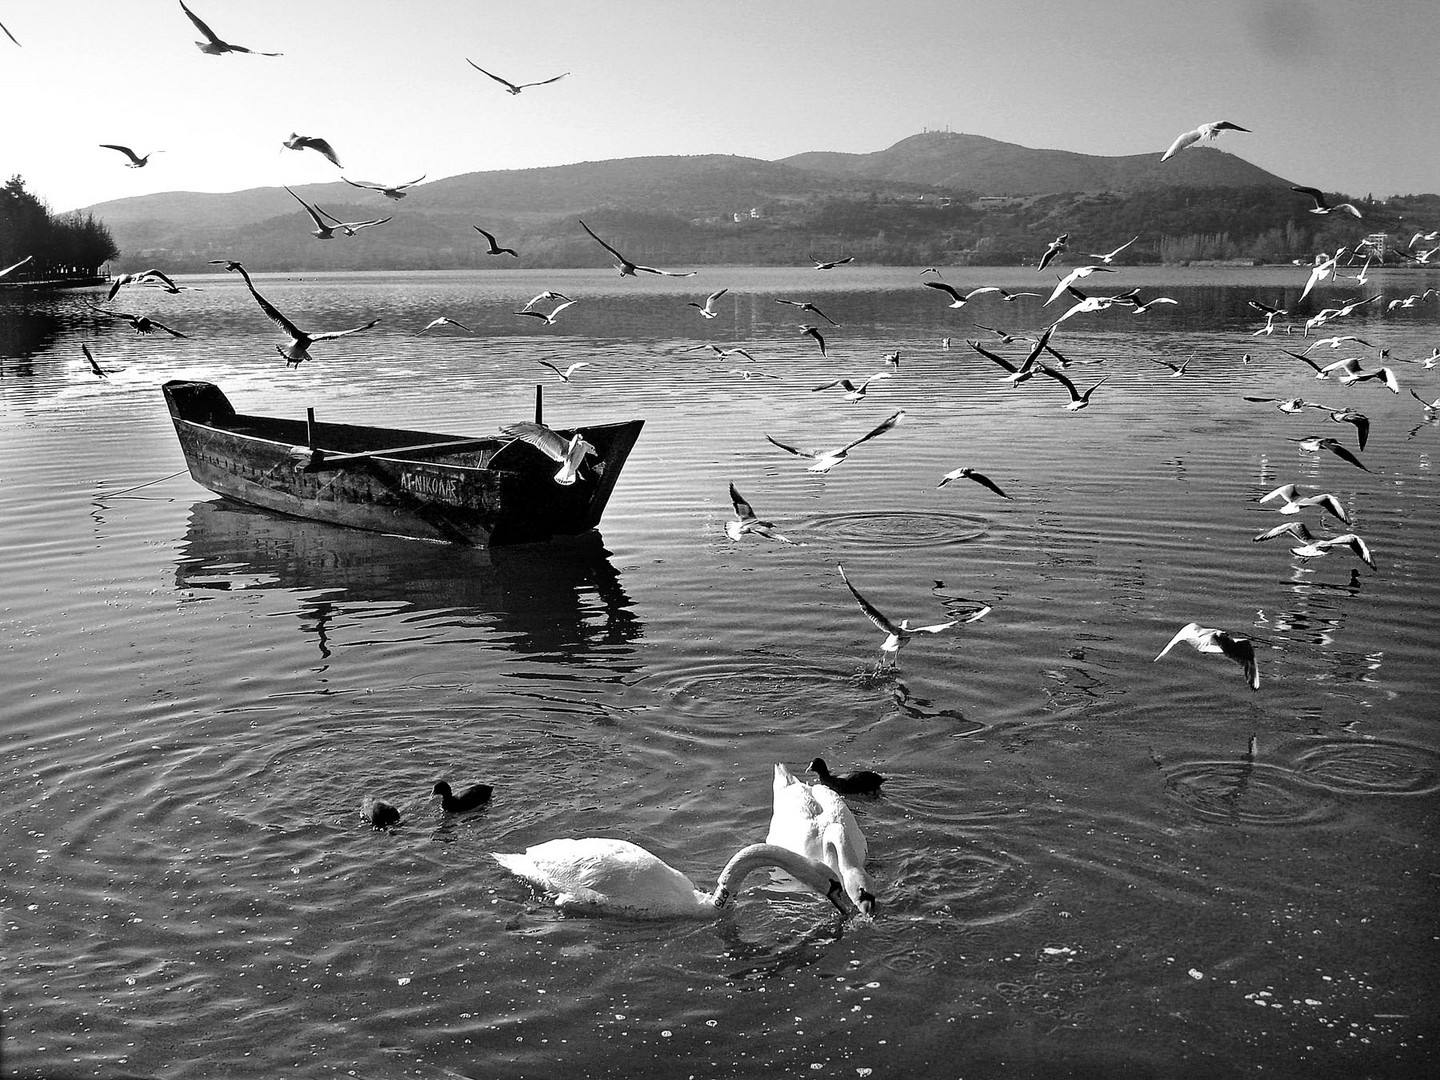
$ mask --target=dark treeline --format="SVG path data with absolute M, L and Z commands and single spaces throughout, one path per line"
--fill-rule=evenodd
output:
M 118 257 L 119 252 L 108 229 L 91 215 L 77 212 L 54 216 L 45 203 L 26 190 L 23 178 L 16 174 L 0 190 L 0 267 L 8 266 L 30 256 L 33 260 L 6 277 L 6 283 L 59 280 L 97 276 L 103 264 Z

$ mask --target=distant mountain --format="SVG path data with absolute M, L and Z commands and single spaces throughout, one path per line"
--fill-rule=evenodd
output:
M 575 225 L 580 217 L 632 258 L 658 265 L 670 263 L 791 263 L 820 242 L 849 245 L 874 262 L 905 262 L 1027 247 L 1026 231 L 1066 219 L 1070 203 L 1104 199 L 1098 220 L 1116 218 L 1115 201 L 1165 209 L 1164 233 L 1187 232 L 1187 213 L 1208 233 L 1229 220 L 1224 208 L 1242 201 L 1254 208 L 1241 228 L 1248 234 L 1284 226 L 1293 205 L 1307 235 L 1315 228 L 1285 181 L 1230 154 L 1207 147 L 1191 148 L 1162 165 L 1158 153 L 1115 158 L 1027 148 L 977 136 L 936 132 L 913 136 L 874 154 L 806 153 L 777 162 L 729 155 L 638 157 L 533 169 L 478 172 L 422 183 L 397 202 L 341 182 L 297 187 L 298 195 L 347 220 L 391 215 L 392 221 L 354 236 L 318 241 L 306 213 L 283 188 L 260 188 L 225 194 L 171 192 L 101 203 L 87 209 L 108 227 L 121 251 L 120 270 L 162 263 L 172 271 L 206 269 L 208 260 L 238 258 L 269 270 L 428 269 L 512 266 L 603 266 L 609 256 Z M 524 256 L 518 262 L 492 259 L 472 225 L 481 225 Z M 1003 197 L 1004 215 L 981 197 Z M 1122 227 L 1142 229 L 1132 214 Z
M 959 133 L 931 132 L 908 137 L 887 149 L 869 154 L 822 152 L 805 153 L 782 159 L 781 164 L 822 174 L 904 182 L 1004 196 L 1110 191 L 1130 191 L 1155 187 L 1227 187 L 1290 186 L 1289 182 L 1233 155 L 1207 146 L 1194 147 L 1161 164 L 1162 148 L 1151 154 L 1116 157 L 1105 157 L 1058 150 L 1034 149 L 979 136 Z

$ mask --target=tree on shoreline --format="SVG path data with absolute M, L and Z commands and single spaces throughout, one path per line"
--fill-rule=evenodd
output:
M 0 190 L 0 266 L 9 265 L 31 255 L 34 260 L 14 275 L 15 279 L 40 281 L 67 278 L 97 276 L 102 265 L 118 257 L 119 251 L 107 227 L 91 215 L 77 212 L 54 216 L 45 203 L 26 190 L 23 178 L 16 174 Z

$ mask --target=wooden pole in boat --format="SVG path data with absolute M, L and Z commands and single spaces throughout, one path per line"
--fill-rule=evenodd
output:
M 316 448 L 316 441 L 314 428 L 315 418 L 315 411 L 313 407 L 307 408 L 306 428 L 308 448 L 313 452 Z
M 542 413 L 542 384 L 536 384 L 535 405 L 535 414 L 534 419 L 536 424 L 543 424 Z

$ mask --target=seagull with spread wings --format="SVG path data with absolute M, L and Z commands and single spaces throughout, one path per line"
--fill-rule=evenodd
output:
M 552 362 L 541 359 L 536 362 L 553 371 L 562 382 L 569 382 L 576 369 L 589 366 L 589 362 L 583 361 L 578 361 L 569 365 L 563 370 Z
M 857 385 L 847 378 L 841 378 L 812 389 L 817 392 L 835 388 L 842 388 L 846 391 L 845 400 L 853 402 L 861 400 L 866 394 L 870 383 L 877 379 L 891 377 L 893 373 L 889 370 L 883 370 L 875 373 L 861 383 Z
M 740 495 L 732 482 L 729 486 L 729 493 L 736 516 L 735 520 L 725 522 L 726 535 L 733 541 L 740 541 L 742 537 L 748 533 L 766 537 L 787 544 L 797 543 L 774 531 L 774 522 L 759 519 L 750 504 Z
M 228 53 L 242 53 L 266 56 L 281 56 L 281 53 L 261 52 L 229 43 L 221 39 L 197 16 L 180 0 L 180 6 L 194 26 L 207 40 L 195 43 L 202 53 L 210 55 L 222 55 Z
M 881 655 L 877 671 L 888 665 L 892 667 L 898 664 L 898 652 L 917 633 L 939 633 L 963 622 L 973 622 L 988 614 L 991 608 L 987 606 L 963 619 L 953 619 L 943 623 L 924 626 L 911 626 L 907 618 L 895 623 L 869 601 L 852 585 L 841 566 L 837 566 L 842 580 L 864 614 L 876 627 L 887 635 L 881 645 Z
M 1247 132 L 1251 130 L 1223 120 L 1202 124 L 1195 129 L 1185 132 L 1178 136 L 1162 156 L 1161 161 L 1167 160 L 1185 148 L 1204 139 L 1215 140 L 1222 131 L 1229 130 Z
M 939 482 L 936 488 L 943 487 L 958 479 L 969 479 L 987 488 L 1002 498 L 1011 499 L 996 483 L 987 476 L 969 467 L 961 467 L 946 473 Z
M 1259 678 L 1253 643 L 1250 638 L 1217 628 L 1201 627 L 1198 623 L 1192 622 L 1182 627 L 1156 657 L 1156 661 L 1162 658 L 1178 643 L 1188 644 L 1199 652 L 1222 654 L 1242 667 L 1247 681 L 1252 690 L 1258 690 Z
M 94 375 L 100 378 L 108 378 L 109 374 L 106 370 L 101 367 L 87 346 L 82 342 L 81 347 L 82 351 L 88 362 L 91 370 Z
M 325 138 L 307 136 L 292 132 L 291 136 L 282 141 L 282 145 L 286 148 L 297 150 L 312 149 L 318 152 L 337 167 L 342 167 L 336 152 Z
M 890 430 L 906 413 L 901 410 L 894 413 L 879 425 L 861 437 L 841 446 L 832 449 L 810 450 L 800 449 L 780 442 L 767 434 L 765 437 L 769 442 L 795 456 L 812 459 L 812 464 L 808 466 L 807 471 L 818 473 L 827 473 L 847 457 L 851 449 Z
M 363 181 L 354 181 L 342 176 L 342 181 L 352 186 L 379 192 L 387 198 L 397 200 L 404 198 L 407 193 L 404 189 L 419 183 L 426 178 L 424 173 L 422 176 L 412 181 L 391 186 Z
M 467 57 L 467 62 L 474 68 L 502 85 L 512 96 L 520 94 L 523 89 L 536 86 L 547 85 L 567 76 L 568 72 L 543 80 L 517 84 L 492 73 L 482 68 Z
M 637 264 L 629 260 L 591 230 L 581 219 L 580 222 L 582 228 L 614 257 L 618 260 L 617 268 L 621 276 L 636 276 L 637 272 L 641 272 L 664 276 L 682 277 L 695 276 L 695 272 L 674 272 Z
M 264 313 L 284 332 L 288 339 L 285 345 L 275 345 L 276 350 L 285 358 L 287 367 L 297 367 L 302 362 L 312 358 L 307 350 L 316 342 L 335 339 L 368 330 L 378 324 L 378 318 L 368 323 L 341 331 L 307 332 L 297 326 L 277 309 L 256 290 L 247 271 L 240 263 L 231 261 L 226 264 L 226 269 L 240 272 L 248 289 Z
M 849 263 L 853 261 L 853 256 L 848 256 L 834 260 L 828 261 L 817 259 L 812 253 L 809 257 L 814 264 L 814 269 L 819 270 L 829 270 Z
M 1039 373 L 1059 381 L 1069 391 L 1070 401 L 1063 407 L 1068 411 L 1079 411 L 1089 406 L 1091 394 L 1110 376 L 1103 376 L 1082 393 L 1071 380 L 1062 373 L 1040 363 L 1037 367 Z
M 1358 208 L 1352 203 L 1348 202 L 1329 203 L 1324 193 L 1317 188 L 1302 186 L 1292 186 L 1291 190 L 1309 197 L 1314 201 L 1315 205 L 1309 212 L 1319 215 L 1325 215 L 1339 211 L 1349 214 L 1357 219 L 1361 219 L 1362 215 Z
M 1110 252 L 1102 254 L 1087 254 L 1086 257 L 1094 260 L 1099 263 L 1107 265 L 1111 264 L 1116 256 L 1139 239 L 1138 235 L 1126 242 Z
M 488 243 L 489 247 L 487 254 L 494 256 L 506 254 L 518 258 L 520 254 L 515 249 L 508 247 L 503 247 L 498 244 L 495 236 L 476 224 L 471 226 L 484 237 Z
M 811 302 L 804 302 L 787 299 L 775 298 L 773 302 L 792 306 L 814 313 L 832 325 L 839 325 Z
M 304 208 L 316 226 L 312 233 L 317 239 L 326 240 L 333 238 L 338 226 L 325 220 L 318 207 L 310 204 L 287 186 L 282 185 Z
M 128 321 L 138 335 L 147 335 L 157 330 L 178 338 L 187 338 L 186 334 L 177 331 L 147 316 L 112 310 L 91 303 L 92 310 L 109 317 Z
M 692 301 L 687 303 L 687 306 L 696 307 L 705 319 L 715 319 L 719 314 L 715 307 L 715 302 L 726 293 L 729 289 L 721 289 L 710 294 L 703 303 Z
M 556 316 L 561 312 L 578 301 L 567 300 L 557 305 L 549 314 L 539 311 L 531 310 L 527 308 L 514 312 L 515 315 L 540 319 L 546 325 L 554 325 Z
M 503 434 L 535 446 L 561 466 L 553 478 L 559 485 L 568 486 L 575 484 L 586 456 L 599 456 L 596 448 L 583 438 L 583 433 L 577 430 L 568 440 L 561 434 L 540 423 L 524 422 L 510 425 L 501 429 Z
M 144 167 L 148 162 L 150 157 L 155 153 L 164 152 L 160 150 L 152 151 L 143 156 L 139 155 L 133 150 L 127 146 L 115 144 L 99 144 L 100 147 L 115 150 L 125 155 L 129 160 L 126 167 L 135 168 Z

